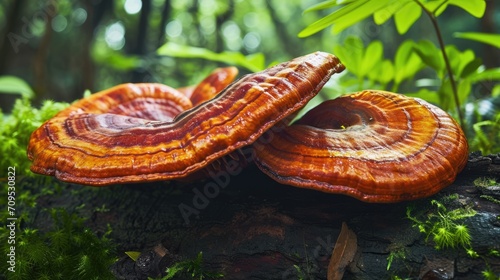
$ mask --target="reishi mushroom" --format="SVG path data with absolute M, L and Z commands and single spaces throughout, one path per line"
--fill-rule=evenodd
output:
M 256 164 L 261 170 L 280 183 L 332 193 L 345 194 L 367 202 L 395 202 L 426 197 L 436 193 L 453 182 L 457 174 L 466 164 L 468 156 L 468 148 L 466 138 L 457 123 L 441 109 L 422 100 L 384 91 L 365 90 L 361 92 L 343 96 L 333 100 L 326 101 L 314 108 L 292 125 L 273 133 L 271 140 L 266 142 L 256 141 L 254 145 L 256 153 Z
M 238 73 L 238 69 L 235 67 L 227 67 L 225 68 L 219 68 L 215 70 L 206 78 L 196 86 L 195 86 L 193 91 L 188 96 L 192 102 L 194 107 L 195 106 L 213 98 L 235 79 Z
M 124 84 L 79 100 L 46 122 L 32 134 L 28 149 L 28 158 L 33 161 L 31 170 L 37 173 L 55 176 L 63 181 L 98 186 L 121 183 L 194 178 L 228 156 L 237 156 L 242 147 L 252 145 L 255 162 L 261 170 L 280 183 L 332 193 L 346 194 L 367 202 L 394 202 L 430 196 L 453 182 L 466 163 L 468 146 L 464 134 L 454 120 L 442 110 L 422 100 L 382 91 L 364 91 L 324 102 L 307 113 L 293 125 L 287 125 L 292 116 L 319 92 L 332 75 L 345 69 L 334 55 L 316 52 L 244 77 L 228 86 L 237 74 L 236 67 L 218 69 L 197 86 L 175 89 L 159 84 Z
M 135 90 L 136 85 L 119 86 L 103 93 L 99 93 L 89 102 L 84 99 L 76 103 L 46 122 L 32 134 L 28 148 L 28 158 L 33 161 L 31 170 L 36 173 L 55 176 L 62 181 L 98 186 L 111 184 L 176 179 L 183 178 L 198 171 L 219 158 L 253 142 L 269 128 L 304 106 L 310 99 L 316 95 L 333 74 L 342 71 L 344 67 L 335 56 L 320 51 L 275 66 L 258 73 L 245 76 L 225 89 L 215 97 L 177 115 L 171 120 L 153 120 L 146 118 L 104 112 L 101 108 L 119 108 L 123 100 L 120 93 L 128 93 L 157 91 L 158 85 L 151 86 L 152 90 Z M 137 86 L 141 89 L 149 87 L 145 84 Z
M 212 73 L 196 86 L 178 89 L 172 88 L 166 85 L 154 83 L 131 84 L 131 83 L 119 85 L 111 88 L 91 95 L 74 103 L 69 107 L 58 113 L 55 117 L 66 117 L 72 115 L 87 113 L 96 114 L 115 114 L 151 120 L 164 121 L 172 121 L 174 117 L 200 103 L 208 100 L 212 98 L 219 92 L 233 81 L 239 71 L 234 67 L 227 67 L 225 68 L 217 68 Z

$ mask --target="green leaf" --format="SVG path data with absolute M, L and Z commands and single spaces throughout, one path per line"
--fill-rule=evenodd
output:
M 450 66 L 453 72 L 456 76 L 459 68 L 460 60 L 460 52 L 456 47 L 455 45 L 447 45 L 445 48 L 446 53 L 449 59 Z
M 470 80 L 475 83 L 478 82 L 496 80 L 500 80 L 500 68 L 491 68 L 483 71 L 474 73 L 470 76 L 469 77 Z
M 344 6 L 337 10 L 313 23 L 308 26 L 300 32 L 299 31 L 298 37 L 303 38 L 314 34 L 320 31 L 333 24 L 340 18 L 346 14 L 350 13 L 356 10 L 360 6 L 367 2 L 371 0 L 357 0 L 359 1 L 354 1 L 349 5 Z
M 383 58 L 383 45 L 381 41 L 375 40 L 370 43 L 366 48 L 363 57 L 359 66 L 360 76 L 365 76 L 370 73 L 375 66 L 376 65 L 380 63 L 380 62 Z
M 424 6 L 427 10 L 431 11 L 432 14 L 437 17 L 438 16 L 447 8 L 449 0 L 438 0 L 434 1 L 429 1 L 425 3 L 424 2 Z
M 265 69 L 265 58 L 262 53 L 258 53 L 246 56 L 238 52 L 233 52 L 225 51 L 227 52 L 216 53 L 204 48 L 194 47 L 176 44 L 177 43 L 168 42 L 159 48 L 156 52 L 160 55 L 163 55 L 175 57 L 192 58 L 198 58 L 226 63 L 232 65 L 236 65 L 244 67 L 254 72 L 257 72 Z
M 476 135 L 473 140 L 473 144 L 475 148 L 481 150 L 482 154 L 486 155 L 494 153 L 495 149 L 493 144 L 495 140 L 492 140 L 491 133 L 487 133 L 483 130 L 483 126 L 485 130 L 489 127 L 495 131 L 500 131 L 499 120 L 497 115 L 496 121 L 489 120 L 478 122 L 473 124 L 473 128 Z
M 389 0 L 357 0 L 353 1 L 343 1 L 344 6 L 321 19 L 309 25 L 298 34 L 299 37 L 306 37 L 314 34 L 322 30 L 331 25 L 333 25 L 333 32 L 338 33 L 371 15 L 383 8 L 391 1 Z
M 411 40 L 405 40 L 399 47 L 396 53 L 394 61 L 395 69 L 395 82 L 398 86 L 403 80 L 410 78 L 414 76 L 416 72 L 423 68 L 424 65 L 418 55 L 413 51 L 414 47 L 414 42 Z
M 355 36 L 348 36 L 342 45 L 337 45 L 333 48 L 335 53 L 350 72 L 356 75 L 361 77 L 361 63 L 363 55 L 364 45 L 362 41 L 359 37 Z
M 442 73 L 442 70 L 444 70 L 444 61 L 442 55 L 440 51 L 431 41 L 427 40 L 422 40 L 414 45 L 414 50 L 420 57 L 423 62 L 432 68 L 438 73 Z
M 468 79 L 463 79 L 458 83 L 457 88 L 458 93 L 459 101 L 460 104 L 464 104 L 467 98 L 470 94 L 472 90 L 472 88 L 471 81 Z
M 474 52 L 471 50 L 465 50 L 464 52 L 460 52 L 454 45 L 448 45 L 445 50 L 449 59 L 450 64 L 453 74 L 458 77 L 464 77 L 468 74 L 476 70 L 480 66 L 480 61 L 476 59 Z
M 460 78 L 465 78 L 474 73 L 483 65 L 482 60 L 481 58 L 474 58 L 473 60 L 465 64 L 465 65 L 462 69 L 461 73 L 460 74 Z
M 414 93 L 410 93 L 404 94 L 408 96 L 422 99 L 430 103 L 437 104 L 441 103 L 440 102 L 440 99 L 438 93 L 434 91 L 431 91 L 427 89 L 420 89 L 418 92 Z
M 368 74 L 372 72 L 375 66 L 380 63 L 384 51 L 382 42 L 378 41 L 372 41 L 366 48 L 364 45 L 362 39 L 356 36 L 349 36 L 342 45 L 338 45 L 334 47 L 335 53 L 350 72 L 357 76 L 361 80 Z
M 417 3 L 413 2 L 409 2 L 398 11 L 395 13 L 394 18 L 396 27 L 399 34 L 405 34 L 414 23 L 420 18 L 422 11 L 421 7 Z
M 361 5 L 356 9 L 338 18 L 333 26 L 333 33 L 339 33 L 345 29 L 355 24 L 356 23 L 361 21 L 370 16 L 375 12 L 385 7 L 391 0 L 370 0 Z
M 491 95 L 493 98 L 500 97 L 500 84 L 499 84 L 495 86 L 494 87 L 492 91 L 491 90 Z
M 30 99 L 34 97 L 34 93 L 30 86 L 23 80 L 17 77 L 13 76 L 1 76 L 0 79 L 0 92 L 8 94 L 20 94 L 24 97 Z
M 472 40 L 487 44 L 500 48 L 500 35 L 498 34 L 493 34 L 474 32 L 467 32 L 463 33 L 457 32 L 458 33 L 454 33 L 454 37 Z
M 375 23 L 378 25 L 380 25 L 384 23 L 403 7 L 410 2 L 413 2 L 413 0 L 402 0 L 400 1 L 394 1 L 385 6 L 384 8 L 377 11 L 373 14 L 373 18 Z
M 459 7 L 463 9 L 473 16 L 479 18 L 483 16 L 486 9 L 486 4 L 485 0 L 450 0 L 449 3 L 450 5 L 454 5 Z
M 479 64 L 475 57 L 474 51 L 470 50 L 465 50 L 465 51 L 459 54 L 459 61 L 458 68 L 456 72 L 454 72 L 457 76 L 461 77 L 465 77 L 464 72 L 469 64 L 470 65 L 472 63 L 471 69 L 472 67 L 474 72 L 481 64 L 481 62 L 479 59 Z M 477 65 L 477 67 L 473 68 L 473 67 Z
M 184 263 L 177 263 L 172 266 L 171 266 L 166 269 L 166 273 L 168 273 L 160 280 L 164 280 L 175 279 L 173 278 L 177 275 L 178 277 L 179 272 L 186 270 L 185 265 Z
M 453 90 L 452 89 L 450 79 L 449 80 L 448 78 L 443 81 L 441 86 L 438 91 L 439 98 L 440 102 L 438 103 L 441 108 L 445 111 L 449 111 L 453 109 L 454 107 L 454 101 L 452 95 Z
M 331 8 L 337 6 L 338 4 L 336 0 L 328 0 L 330 1 L 325 1 L 312 6 L 306 9 L 304 12 L 305 13 L 313 11 L 316 11 Z
M 391 61 L 386 59 L 382 61 L 383 62 L 377 64 L 374 68 L 368 75 L 370 79 L 370 80 L 379 82 L 384 88 L 394 77 L 394 67 Z
M 132 251 L 126 251 L 125 254 L 131 258 L 134 262 L 137 260 L 141 253 L 142 252 Z

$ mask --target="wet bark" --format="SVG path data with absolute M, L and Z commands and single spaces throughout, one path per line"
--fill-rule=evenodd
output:
M 489 254 L 491 249 L 500 250 L 500 205 L 486 199 L 472 183 L 476 178 L 484 176 L 500 177 L 500 160 L 498 156 L 482 157 L 472 154 L 468 165 L 452 185 L 433 197 L 417 201 L 392 204 L 367 204 L 345 196 L 327 194 L 278 184 L 267 177 L 254 167 L 249 167 L 236 176 L 220 173 L 206 181 L 191 183 L 170 182 L 116 186 L 105 188 L 94 188 L 79 186 L 67 186 L 59 196 L 44 196 L 38 204 L 45 207 L 64 207 L 72 209 L 84 204 L 79 214 L 89 216 L 88 225 L 98 234 L 105 232 L 109 223 L 113 230 L 111 237 L 118 245 L 117 252 L 123 257 L 111 268 L 118 279 L 143 279 L 159 275 L 174 261 L 193 259 L 202 251 L 205 269 L 223 273 L 227 279 L 326 279 L 328 263 L 343 221 L 357 235 L 357 252 L 354 260 L 347 268 L 343 279 L 389 279 L 393 276 L 417 279 L 483 279 L 482 272 L 488 267 L 500 275 L 500 259 Z M 418 231 L 406 216 L 408 206 L 420 211 L 433 211 L 430 200 L 457 193 L 460 197 L 452 202 L 454 207 L 472 206 L 477 212 L 476 216 L 463 220 L 470 230 L 473 248 L 482 258 L 469 258 L 463 248 L 436 250 L 432 241 Z M 125 251 L 144 252 L 136 263 L 125 255 Z M 43 228 L 44 214 L 38 213 L 39 226 Z

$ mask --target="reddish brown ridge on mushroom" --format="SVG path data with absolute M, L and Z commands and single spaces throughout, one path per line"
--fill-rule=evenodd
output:
M 211 99 L 217 95 L 221 91 L 234 80 L 238 73 L 238 69 L 234 67 L 226 67 L 217 69 L 200 83 L 195 87 L 193 91 L 189 97 L 194 105 L 195 106 L 206 101 Z
M 127 110 L 148 104 L 147 97 L 140 101 L 126 96 L 136 96 L 135 92 L 141 92 L 147 96 L 161 92 L 172 96 L 176 100 L 172 106 L 181 108 L 188 102 L 181 97 L 182 93 L 167 87 L 149 84 L 120 86 L 76 103 L 45 123 L 32 134 L 28 148 L 28 156 L 33 162 L 31 168 L 33 172 L 55 176 L 64 181 L 92 185 L 102 185 L 183 178 L 203 168 L 215 160 L 239 148 L 252 143 L 269 128 L 302 107 L 317 94 L 333 73 L 341 72 L 345 68 L 334 55 L 317 52 L 275 66 L 261 72 L 245 76 L 228 87 L 214 98 L 171 118 L 175 113 L 167 114 L 159 120 L 143 111 L 131 116 Z M 161 110 L 169 111 L 170 105 L 156 105 L 157 101 L 151 102 Z M 121 102 L 132 104 L 128 107 Z
M 132 84 L 131 83 L 119 85 L 92 95 L 76 102 L 64 110 L 58 113 L 55 117 L 64 117 L 77 114 L 89 113 L 96 114 L 105 114 L 103 113 L 122 115 L 150 120 L 167 121 L 172 121 L 174 117 L 200 103 L 212 98 L 219 92 L 233 81 L 239 71 L 234 67 L 227 67 L 216 69 L 200 83 L 190 89 L 185 88 L 181 89 L 175 89 L 165 85 L 154 83 Z
M 437 107 L 422 100 L 384 91 L 367 90 L 325 102 L 314 108 L 292 125 L 273 133 L 270 141 L 256 141 L 254 145 L 256 153 L 256 163 L 261 170 L 280 183 L 332 193 L 345 194 L 367 202 L 396 202 L 430 196 L 453 182 L 458 172 L 462 170 L 466 163 L 468 155 L 467 141 L 461 129 L 449 115 Z
M 149 120 L 170 121 L 177 115 L 193 107 L 191 100 L 179 91 L 166 85 L 152 83 L 136 84 L 129 83 L 116 86 L 106 90 L 93 94 L 86 98 L 77 101 L 67 108 L 58 113 L 54 118 L 65 118 L 78 115 L 87 114 L 109 114 L 122 115 Z

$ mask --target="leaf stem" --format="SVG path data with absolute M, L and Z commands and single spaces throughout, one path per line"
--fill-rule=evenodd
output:
M 448 57 L 446 53 L 445 46 L 440 29 L 438 23 L 437 18 L 434 13 L 428 10 L 419 0 L 414 0 L 423 10 L 429 17 L 432 23 L 435 30 L 436 34 L 440 47 L 444 60 L 450 81 L 451 86 L 452 88 L 455 105 L 461 127 L 464 129 L 464 120 L 462 112 L 458 95 L 457 87 Z

